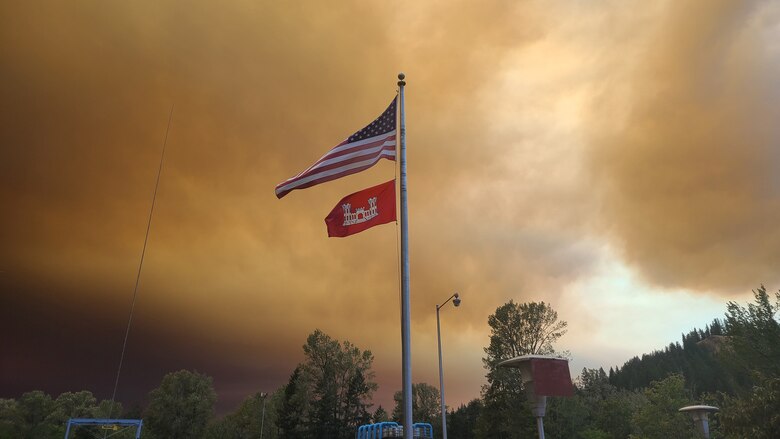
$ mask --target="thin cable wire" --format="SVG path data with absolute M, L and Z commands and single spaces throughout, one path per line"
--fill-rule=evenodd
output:
M 115 382 L 112 395 L 110 409 L 107 418 L 111 418 L 115 403 L 115 399 L 129 335 L 133 318 L 140 278 L 141 273 L 149 236 L 153 212 L 155 205 L 163 164 L 164 156 L 171 124 L 174 105 L 172 105 L 170 113 L 160 160 L 153 197 L 148 219 L 146 232 L 136 279 L 133 295 L 132 302 L 125 334 L 119 363 Z

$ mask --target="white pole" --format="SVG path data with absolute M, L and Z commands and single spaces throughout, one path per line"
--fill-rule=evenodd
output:
M 442 417 L 442 429 L 443 439 L 447 439 L 446 407 L 444 391 L 443 370 L 443 366 L 441 342 L 440 321 L 440 309 L 452 300 L 455 307 L 458 307 L 461 301 L 458 293 L 456 292 L 448 298 L 445 302 L 440 305 L 436 305 L 437 325 L 438 346 L 439 362 L 440 390 L 441 415 Z
M 440 400 L 441 406 L 442 428 L 442 438 L 447 439 L 446 409 L 444 391 L 442 356 L 440 322 L 440 318 L 439 314 L 440 306 L 436 305 L 437 326 L 438 346 L 439 364 L 440 386 Z
M 401 216 L 401 249 L 402 313 L 402 322 L 401 326 L 402 340 L 402 387 L 404 404 L 403 417 L 404 439 L 413 439 L 412 390 L 410 335 L 410 295 L 408 221 L 407 189 L 406 150 L 406 137 L 404 99 L 405 75 L 399 72 L 398 77 L 400 113 L 400 194 Z
M 545 436 L 543 422 L 543 417 L 540 416 L 536 418 L 537 422 L 537 427 L 539 439 L 545 439 Z
M 265 406 L 266 402 L 267 393 L 261 393 L 261 397 L 263 398 L 263 404 L 262 411 L 261 426 L 260 439 L 263 439 L 264 425 Z

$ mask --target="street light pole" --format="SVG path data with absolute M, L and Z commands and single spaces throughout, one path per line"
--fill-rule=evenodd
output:
M 442 438 L 447 439 L 446 408 L 444 392 L 443 370 L 442 359 L 441 336 L 439 310 L 451 300 L 453 300 L 453 305 L 457 307 L 460 305 L 461 300 L 458 293 L 455 293 L 444 302 L 440 305 L 436 305 L 437 328 L 438 342 L 439 371 L 440 383 L 440 399 L 441 405 L 442 427 Z
M 264 423 L 265 407 L 266 401 L 268 394 L 265 392 L 261 392 L 260 395 L 263 399 L 262 415 L 261 420 L 261 426 L 260 439 L 264 438 L 263 437 L 264 429 Z

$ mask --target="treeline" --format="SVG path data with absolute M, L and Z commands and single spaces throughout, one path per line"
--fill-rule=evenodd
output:
M 672 343 L 663 350 L 633 358 L 617 369 L 583 369 L 575 384 L 575 395 L 570 398 L 549 398 L 544 428 L 549 438 L 602 439 L 700 438 L 690 418 L 677 410 L 685 405 L 706 404 L 721 407 L 711 424 L 712 438 L 777 438 L 780 427 L 780 325 L 776 317 L 780 306 L 780 292 L 772 300 L 763 286 L 754 292 L 754 302 L 744 306 L 730 301 L 724 319 L 683 335 L 681 342 Z M 214 416 L 215 393 L 209 376 L 184 370 L 166 375 L 158 388 L 150 392 L 147 407 L 125 410 L 106 401 L 98 402 L 90 392 L 66 393 L 54 399 L 40 391 L 27 393 L 17 400 L 0 399 L 0 438 L 62 438 L 68 417 L 106 417 L 117 413 L 144 420 L 143 439 L 182 438 L 351 439 L 360 424 L 401 419 L 401 392 L 396 392 L 393 410 L 372 406 L 371 399 L 377 388 L 372 369 L 373 355 L 345 341 L 336 340 L 316 329 L 303 344 L 304 361 L 293 370 L 287 383 L 271 394 L 257 393 L 248 397 L 235 411 L 219 419 Z M 482 439 L 535 437 L 536 428 L 518 370 L 496 367 L 504 359 L 527 354 L 569 356 L 555 350 L 555 342 L 566 333 L 567 325 L 548 304 L 535 302 L 518 304 L 511 301 L 497 308 L 488 319 L 490 337 L 483 360 L 487 379 L 479 398 L 448 412 L 448 439 Z M 436 438 L 441 437 L 439 389 L 426 383 L 413 384 L 414 421 L 433 423 Z M 92 432 L 79 428 L 71 438 L 94 437 Z M 120 432 L 110 432 L 112 438 L 134 437 Z
M 662 350 L 631 358 L 621 367 L 609 370 L 609 383 L 619 388 L 634 390 L 648 387 L 652 382 L 661 380 L 671 374 L 679 374 L 683 376 L 692 394 L 699 395 L 703 393 L 721 391 L 732 393 L 741 385 L 747 384 L 741 375 L 738 381 L 733 372 L 726 367 L 718 354 L 729 345 L 724 325 L 720 319 L 715 319 L 703 329 L 694 329 L 681 336 L 681 342 L 671 343 Z

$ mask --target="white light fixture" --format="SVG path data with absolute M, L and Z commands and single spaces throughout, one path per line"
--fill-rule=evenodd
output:
M 719 411 L 719 408 L 713 406 L 701 405 L 693 405 L 691 406 L 687 406 L 679 409 L 679 412 L 687 412 L 692 418 L 694 422 L 706 439 L 710 439 L 709 426 L 709 414 Z

